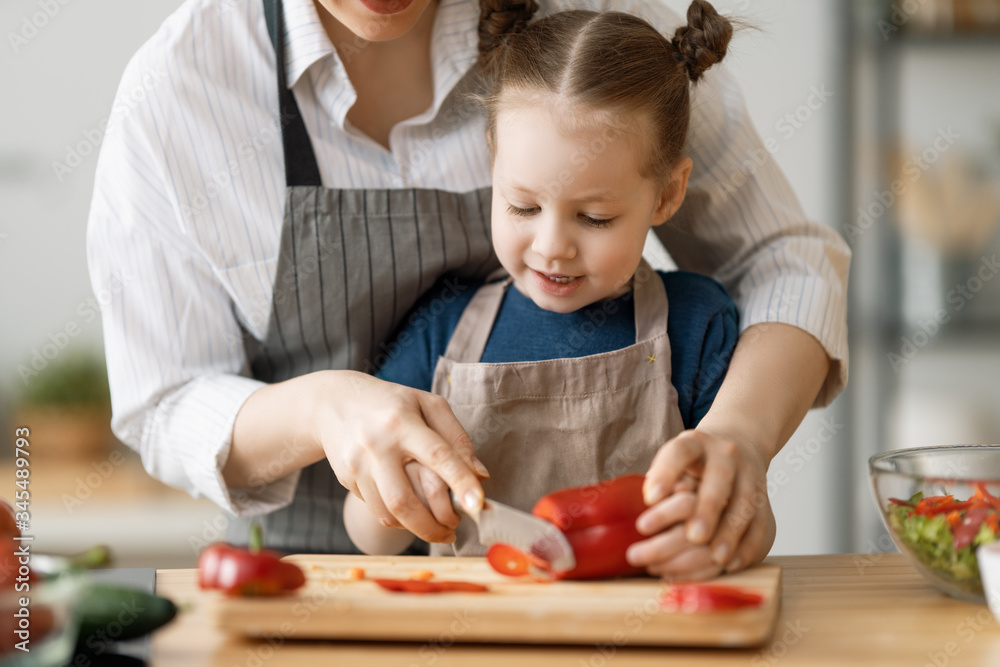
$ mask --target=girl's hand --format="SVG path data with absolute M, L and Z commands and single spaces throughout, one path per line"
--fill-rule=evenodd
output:
M 697 429 L 684 431 L 660 448 L 647 474 L 644 495 L 650 508 L 638 518 L 637 527 L 641 533 L 655 536 L 634 545 L 629 552 L 629 561 L 638 566 L 646 566 L 651 573 L 673 577 L 708 578 L 722 571 L 737 571 L 763 559 L 772 545 L 775 533 L 775 522 L 766 491 L 766 462 L 754 449 L 737 446 L 731 438 Z M 697 495 L 671 493 L 684 474 L 698 481 Z
M 404 468 L 411 485 L 418 497 L 430 510 L 435 520 L 441 525 L 451 528 L 451 534 L 439 542 L 450 543 L 455 541 L 455 531 L 461 520 L 453 508 L 448 487 L 442 479 L 430 469 L 418 462 L 413 461 L 406 464 Z
M 479 478 L 488 476 L 486 469 L 476 457 L 471 441 L 444 399 L 437 395 L 382 381 L 362 373 L 347 371 L 331 371 L 338 374 L 337 382 L 319 387 L 318 437 L 340 483 L 363 501 L 384 526 L 402 527 L 428 542 L 446 542 L 453 538 L 457 519 L 450 507 L 444 508 L 448 487 L 472 510 L 478 510 L 484 500 Z M 418 469 L 412 469 L 421 486 L 426 482 L 430 511 L 414 492 L 413 478 L 404 468 L 411 462 L 420 462 L 433 477 L 426 476 Z

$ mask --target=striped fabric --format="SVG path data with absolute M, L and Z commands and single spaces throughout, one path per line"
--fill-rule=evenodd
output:
M 124 72 L 100 155 L 88 230 L 88 253 L 94 290 L 122 281 L 102 313 L 117 436 L 139 452 L 151 475 L 240 515 L 264 514 L 290 502 L 299 475 L 292 475 L 255 494 L 232 494 L 220 478 L 237 410 L 262 383 L 251 378 L 246 343 L 265 339 L 275 288 L 285 187 L 275 85 L 276 65 L 259 0 L 188 0 L 136 54 Z M 743 327 L 766 320 L 791 323 L 813 334 L 836 361 L 820 403 L 831 401 L 847 379 L 845 301 L 849 248 L 829 227 L 806 221 L 797 200 L 753 129 L 736 83 L 721 69 L 710 71 L 696 89 L 689 150 L 696 164 L 687 201 L 671 227 L 658 228 L 679 267 L 711 274 L 728 286 L 741 309 Z M 314 146 L 324 186 L 331 188 L 428 188 L 463 194 L 490 184 L 484 120 L 453 91 L 475 62 L 478 6 L 469 0 L 439 0 L 433 35 L 434 101 L 430 109 L 392 129 L 389 151 L 355 130 L 345 118 L 356 94 L 310 0 L 285 0 L 287 72 Z M 640 15 L 670 33 L 681 19 L 654 0 L 543 0 L 543 12 L 569 8 L 615 9 Z

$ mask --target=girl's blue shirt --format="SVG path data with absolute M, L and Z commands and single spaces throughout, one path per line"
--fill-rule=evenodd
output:
M 669 305 L 668 331 L 671 347 L 672 382 L 677 391 L 679 408 L 686 428 L 693 428 L 707 412 L 725 376 L 739 333 L 737 307 L 726 290 L 713 279 L 692 272 L 658 272 L 665 284 Z M 508 287 L 481 360 L 485 363 L 524 362 L 587 356 L 621 349 L 635 343 L 634 305 L 631 292 L 615 299 L 596 303 L 567 314 L 546 311 L 512 287 Z M 376 377 L 430 392 L 437 359 L 442 356 L 464 310 L 481 284 L 450 277 L 438 281 L 416 304 L 391 341 L 375 352 Z

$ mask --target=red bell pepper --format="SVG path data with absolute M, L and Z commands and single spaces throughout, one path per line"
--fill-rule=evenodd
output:
M 228 595 L 257 596 L 278 595 L 298 589 L 305 584 L 305 574 L 295 563 L 283 562 L 279 553 L 261 549 L 260 527 L 255 523 L 251 527 L 251 536 L 249 548 L 245 549 L 222 543 L 214 543 L 202 550 L 198 560 L 198 576 L 200 588 L 221 590 Z
M 632 474 L 591 485 L 564 489 L 546 495 L 537 502 L 532 511 L 534 515 L 550 521 L 564 533 L 574 553 L 576 565 L 571 571 L 551 573 L 555 579 L 586 579 L 633 575 L 643 572 L 642 568 L 634 567 L 627 562 L 625 554 L 630 545 L 646 538 L 636 530 L 636 519 L 647 508 L 642 495 L 644 475 Z M 503 574 L 518 576 L 528 573 L 532 565 L 539 566 L 536 559 L 507 545 L 494 545 L 487 557 L 495 570 Z
M 634 575 L 641 573 L 644 569 L 628 564 L 625 553 L 630 545 L 647 538 L 636 530 L 636 519 L 647 507 L 644 501 L 642 491 L 644 475 L 632 474 L 591 485 L 564 489 L 549 494 L 540 499 L 533 508 L 532 513 L 553 523 L 561 529 L 573 549 L 576 560 L 575 568 L 567 572 L 555 573 L 556 579 L 584 579 Z

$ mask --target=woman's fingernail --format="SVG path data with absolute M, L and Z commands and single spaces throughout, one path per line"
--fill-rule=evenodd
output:
M 702 544 L 708 539 L 707 529 L 704 521 L 699 520 L 695 520 L 688 525 L 686 532 L 686 536 L 689 541 L 696 544 Z
M 480 460 L 473 458 L 473 466 L 476 471 L 481 477 L 486 478 L 490 478 L 490 474 L 484 464 Z
M 742 569 L 743 564 L 741 558 L 737 556 L 732 560 L 726 568 L 726 572 L 735 572 Z
M 445 539 L 443 541 L 444 544 L 451 544 L 457 541 L 457 535 L 454 533 L 452 533 Z
M 723 543 L 716 546 L 712 553 L 712 558 L 715 563 L 720 566 L 724 565 L 729 554 L 729 549 L 727 544 Z
M 659 501 L 663 496 L 663 486 L 660 484 L 654 484 L 644 489 L 644 501 L 647 506 L 652 505 Z
M 473 491 L 468 491 L 463 498 L 463 503 L 467 511 L 474 514 L 479 512 L 481 510 L 483 502 L 483 497 L 481 492 Z

